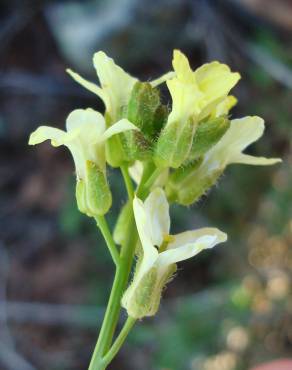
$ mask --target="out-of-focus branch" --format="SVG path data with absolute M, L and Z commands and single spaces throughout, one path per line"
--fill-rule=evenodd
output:
M 72 85 L 66 84 L 63 80 L 55 78 L 51 75 L 36 75 L 26 72 L 16 70 L 12 71 L 11 70 L 7 73 L 0 73 L 0 90 L 2 89 L 6 91 L 10 90 L 14 93 L 16 92 L 22 94 L 42 95 L 65 96 L 83 98 L 88 98 L 91 94 L 83 90 Z
M 19 369 L 20 370 L 36 370 L 36 368 L 34 367 L 29 363 L 21 356 L 16 352 L 13 350 L 8 346 L 2 343 L 0 345 L 0 364 L 4 365 L 4 369 L 11 370 Z M 1 368 L 3 369 L 2 365 Z
M 33 323 L 47 325 L 56 325 L 73 326 L 92 327 L 95 329 L 101 322 L 104 309 L 90 306 L 59 304 L 36 303 L 26 302 L 7 302 L 7 320 L 19 323 Z M 2 304 L 0 301 L 0 311 Z
M 247 42 L 246 46 L 246 50 L 250 59 L 257 64 L 263 69 L 274 79 L 278 82 L 292 90 L 292 70 L 279 60 L 275 58 L 270 54 L 256 45 Z
M 250 60 L 261 68 L 276 81 L 288 88 L 292 90 L 292 69 L 290 68 L 281 61 L 254 43 L 252 43 L 243 38 L 238 31 L 227 22 L 224 22 L 224 18 L 220 14 L 216 14 L 217 18 L 222 25 L 222 31 L 225 37 L 230 43 L 237 52 L 245 58 Z
M 17 369 L 22 370 L 36 370 L 31 364 L 18 353 L 16 351 L 14 345 L 13 339 L 7 324 L 7 312 L 8 312 L 6 296 L 7 281 L 9 272 L 9 260 L 8 255 L 4 246 L 0 242 L 0 365 L 2 365 L 8 370 L 13 370 Z
M 30 302 L 10 302 L 6 302 L 7 310 L 7 320 L 20 324 L 30 323 L 44 325 L 76 327 L 92 328 L 95 330 L 101 323 L 104 311 L 104 308 L 97 308 L 93 306 L 61 304 L 34 303 Z M 216 309 L 224 304 L 230 292 L 230 287 L 225 288 L 205 290 L 189 296 L 185 298 L 189 303 L 196 314 L 206 314 L 206 307 L 211 311 Z M 181 304 L 181 298 L 169 300 L 167 304 L 163 305 L 160 311 L 160 315 L 167 315 L 168 311 L 176 310 L 177 306 Z M 0 301 L 0 311 L 2 304 Z

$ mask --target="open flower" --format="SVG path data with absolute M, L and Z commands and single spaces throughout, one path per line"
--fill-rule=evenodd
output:
M 173 61 L 173 66 L 175 73 L 175 77 L 166 82 L 172 98 L 172 110 L 168 118 L 168 125 L 172 122 L 181 121 L 183 125 L 187 119 L 191 116 L 197 121 L 209 115 L 213 109 L 227 97 L 229 92 L 236 84 L 240 78 L 239 73 L 231 72 L 229 67 L 216 61 L 205 64 L 194 71 L 190 67 L 188 59 L 183 53 L 178 50 L 174 50 Z
M 240 74 L 231 72 L 228 66 L 215 61 L 211 63 L 206 64 L 194 71 L 190 67 L 188 60 L 185 55 L 178 50 L 174 50 L 173 61 L 173 65 L 175 76 L 166 82 L 172 98 L 172 110 L 168 117 L 167 122 L 159 137 L 156 147 L 154 158 L 156 165 L 161 168 L 171 167 L 178 168 L 189 160 L 189 156 L 192 149 L 193 139 L 200 121 L 209 116 L 215 115 L 216 118 L 220 112 L 225 113 L 231 106 L 233 102 L 227 99 L 229 92 L 240 79 Z M 217 106 L 225 101 L 225 103 L 216 111 Z
M 87 109 L 77 109 L 70 113 L 66 121 L 66 132 L 60 129 L 47 126 L 41 126 L 31 134 L 29 141 L 29 145 L 35 145 L 43 142 L 46 140 L 51 140 L 51 144 L 56 147 L 63 145 L 67 146 L 73 157 L 76 169 L 77 180 L 76 191 L 77 204 L 80 211 L 91 217 L 105 214 L 110 208 L 112 201 L 111 193 L 107 182 L 105 170 L 106 165 L 105 154 L 105 141 L 114 135 L 127 130 L 138 129 L 131 123 L 125 119 L 120 120 L 106 130 L 104 117 L 99 113 L 89 108 Z
M 262 118 L 255 116 L 247 116 L 247 117 L 232 120 L 229 128 L 225 134 L 215 146 L 206 153 L 204 160 L 200 168 L 202 172 L 208 173 L 215 170 L 224 170 L 228 164 L 237 163 L 256 165 L 271 165 L 282 161 L 278 158 L 272 158 L 258 157 L 242 153 L 246 147 L 259 139 L 263 135 L 265 126 Z
M 169 235 L 170 225 L 169 206 L 162 188 L 156 188 L 148 197 L 144 203 L 139 199 L 135 197 L 133 205 L 135 218 L 138 231 L 143 250 L 143 252 L 138 261 L 135 275 L 131 284 L 126 291 L 123 297 L 122 302 L 123 307 L 126 308 L 129 315 L 135 318 L 154 315 L 158 309 L 162 290 L 165 285 L 176 269 L 176 263 L 190 258 L 196 255 L 204 249 L 211 248 L 217 244 L 226 241 L 227 235 L 215 228 L 204 228 L 192 231 L 188 231 L 175 235 Z
M 47 126 L 41 126 L 31 134 L 29 141 L 29 145 L 35 145 L 43 142 L 46 140 L 51 140 L 51 144 L 56 147 L 63 145 L 67 146 L 73 157 L 76 169 L 77 178 L 82 180 L 85 176 L 86 161 L 92 161 L 101 170 L 105 170 L 105 162 L 104 145 L 106 140 L 112 136 L 121 132 L 133 129 L 137 129 L 135 125 L 124 119 L 117 122 L 106 130 L 104 117 L 98 112 L 88 107 L 88 109 L 77 109 L 71 112 L 67 118 L 66 123 L 66 132 L 60 129 Z
M 110 116 L 111 122 L 115 122 L 119 117 L 121 108 L 127 104 L 132 90 L 138 79 L 125 72 L 122 68 L 115 64 L 114 60 L 101 51 L 97 51 L 93 57 L 93 63 L 97 73 L 100 82 L 100 86 L 85 79 L 78 74 L 69 69 L 67 71 L 75 81 L 79 83 L 85 88 L 99 96 L 103 101 L 105 105 L 107 114 Z M 151 85 L 154 87 L 160 84 L 173 75 L 174 74 L 170 72 L 151 82 Z
M 201 162 L 193 164 L 195 169 L 178 181 L 170 179 L 167 188 L 167 193 L 170 198 L 174 199 L 179 203 L 185 205 L 189 205 L 196 201 L 201 196 L 213 185 L 214 185 L 225 169 L 227 165 L 235 163 L 253 165 L 272 165 L 282 161 L 278 158 L 269 158 L 253 156 L 243 153 L 246 147 L 259 139 L 263 135 L 264 129 L 264 120 L 256 116 L 247 116 L 247 117 L 232 120 L 229 128 L 224 135 L 204 156 Z

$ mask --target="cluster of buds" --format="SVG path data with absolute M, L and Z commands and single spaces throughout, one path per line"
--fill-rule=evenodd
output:
M 173 70 L 150 82 L 142 82 L 128 74 L 101 50 L 95 54 L 93 60 L 100 85 L 90 82 L 71 70 L 67 70 L 75 81 L 101 98 L 105 106 L 104 115 L 90 108 L 74 110 L 67 118 L 65 131 L 47 126 L 42 126 L 32 133 L 29 142 L 32 146 L 49 139 L 53 146 L 66 145 L 72 153 L 76 169 L 76 197 L 79 210 L 90 217 L 105 215 L 111 207 L 112 197 L 106 174 L 107 165 L 114 167 L 127 167 L 139 190 L 132 204 L 128 202 L 122 210 L 118 220 L 114 236 L 116 243 L 123 244 L 124 237 L 123 233 L 133 208 L 138 233 L 140 238 L 139 245 L 136 249 L 138 258 L 134 278 L 125 293 L 122 302 L 129 315 L 136 318 L 153 315 L 158 308 L 163 287 L 176 271 L 176 263 L 193 256 L 203 250 L 226 240 L 226 235 L 216 228 L 206 228 L 174 235 L 169 234 L 170 222 L 168 208 L 172 201 L 186 206 L 193 204 L 215 184 L 229 163 L 240 163 L 258 165 L 271 165 L 281 160 L 245 155 L 242 150 L 262 136 L 265 124 L 261 118 L 253 116 L 230 120 L 230 110 L 237 102 L 236 98 L 229 94 L 240 78 L 239 74 L 231 71 L 227 65 L 216 62 L 208 63 L 193 71 L 186 56 L 176 49 L 173 56 Z M 167 85 L 172 101 L 171 107 L 162 103 L 159 87 L 163 82 Z

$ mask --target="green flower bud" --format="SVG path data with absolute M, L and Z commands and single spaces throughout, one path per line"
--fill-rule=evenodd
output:
M 167 108 L 160 103 L 160 94 L 158 89 L 152 87 L 150 83 L 136 82 L 131 94 L 128 105 L 124 107 L 123 116 L 138 127 L 140 131 L 127 132 L 122 135 L 123 146 L 130 162 L 137 160 L 147 160 L 150 156 L 153 142 L 157 137 L 163 126 L 166 121 L 167 115 Z
M 225 117 L 216 118 L 201 122 L 198 126 L 196 131 L 194 137 L 190 153 L 188 160 L 192 161 L 203 155 L 212 147 L 218 142 L 228 129 L 230 126 L 230 121 Z
M 100 170 L 93 162 L 87 160 L 86 165 L 85 178 L 77 180 L 76 189 L 76 196 L 78 208 L 80 211 L 90 217 L 94 217 L 98 215 L 103 215 L 108 212 L 111 206 L 112 202 L 112 198 L 108 183 L 104 171 Z
M 150 156 L 153 143 L 166 121 L 168 112 L 167 107 L 160 104 L 160 94 L 158 89 L 152 87 L 150 83 L 136 82 L 131 93 L 128 104 L 120 109 L 119 117 L 126 118 L 136 126 L 140 130 L 132 130 L 108 139 L 106 145 L 106 155 L 108 163 L 114 167 L 121 166 L 124 162 L 131 163 L 137 160 L 147 160 Z
M 181 122 L 174 122 L 166 126 L 162 132 L 157 142 L 154 155 L 154 161 L 157 166 L 163 168 L 169 167 L 176 168 L 180 167 L 188 158 L 192 147 L 193 139 L 196 128 L 196 126 L 190 116 L 185 125 L 181 126 Z
M 150 83 L 144 82 L 137 82 L 134 86 L 131 95 L 127 108 L 126 112 L 127 114 L 126 118 L 131 122 L 135 124 L 141 131 L 147 140 L 151 142 L 158 136 L 167 118 L 167 110 L 166 106 L 161 105 L 160 98 L 160 93 L 158 89 L 152 87 Z
M 128 315 L 136 319 L 140 319 L 147 316 L 152 316 L 156 314 L 159 307 L 163 289 L 167 283 L 171 278 L 177 269 L 176 264 L 171 264 L 166 270 L 163 275 L 159 275 L 157 267 L 151 268 L 143 277 L 132 293 L 130 289 L 125 295 L 122 300 L 122 304 L 124 308 L 126 308 Z M 138 264 L 136 272 L 139 270 L 139 264 Z
M 127 157 L 127 161 L 130 163 L 134 163 L 135 160 L 139 160 L 144 161 L 148 159 L 149 159 L 151 153 L 150 148 L 151 148 L 151 144 L 145 137 L 142 133 L 141 131 L 135 131 L 131 132 L 127 132 L 122 134 L 121 139 L 122 144 Z

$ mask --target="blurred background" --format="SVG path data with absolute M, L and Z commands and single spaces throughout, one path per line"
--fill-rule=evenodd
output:
M 242 80 L 234 92 L 240 101 L 232 116 L 261 115 L 266 121 L 266 135 L 248 150 L 252 154 L 283 158 L 283 164 L 270 167 L 230 166 L 218 186 L 191 208 L 172 207 L 173 231 L 209 225 L 219 227 L 230 235 L 228 243 L 183 264 L 179 276 L 168 286 L 158 316 L 138 324 L 110 369 L 131 370 L 245 370 L 267 360 L 292 356 L 292 248 L 291 123 L 292 117 L 292 0 L 150 0 L 32 1 L 2 0 L 0 4 L 0 304 L 0 370 L 86 370 L 94 346 L 113 276 L 113 266 L 94 222 L 79 214 L 75 206 L 73 164 L 68 151 L 50 147 L 48 143 L 32 148 L 27 145 L 29 133 L 42 123 L 63 128 L 66 115 L 73 109 L 91 107 L 103 111 L 103 105 L 96 97 L 74 83 L 65 72 L 65 67 L 72 67 L 90 80 L 97 80 L 90 58 L 96 50 L 104 50 L 129 72 L 142 79 L 153 79 L 171 68 L 172 48 L 179 48 L 189 56 L 193 68 L 215 59 L 228 64 L 242 75 Z M 109 174 L 116 203 L 108 217 L 112 226 L 126 195 L 118 174 L 113 171 Z

